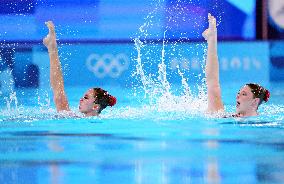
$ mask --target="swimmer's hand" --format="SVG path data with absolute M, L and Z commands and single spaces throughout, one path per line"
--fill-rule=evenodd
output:
M 50 51 L 54 51 L 57 47 L 56 38 L 55 29 L 54 25 L 52 21 L 47 21 L 49 22 L 45 22 L 46 26 L 48 27 L 49 31 L 48 35 L 43 39 L 43 43 L 47 48 Z
M 208 12 L 208 16 L 209 28 L 205 30 L 202 34 L 202 36 L 203 36 L 205 40 L 209 40 L 211 38 L 217 38 L 217 34 L 216 21 L 215 17 L 213 16 L 209 13 Z

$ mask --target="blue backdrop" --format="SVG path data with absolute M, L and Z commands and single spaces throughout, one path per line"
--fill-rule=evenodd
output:
M 141 82 L 140 76 L 136 77 L 131 74 L 136 71 L 137 61 L 137 51 L 133 44 L 89 44 L 87 45 L 77 45 L 61 46 L 59 49 L 62 66 L 64 72 L 65 84 L 70 86 L 79 85 L 96 85 L 100 86 L 109 84 L 127 86 L 131 86 L 132 84 Z M 228 42 L 218 44 L 218 49 L 220 65 L 220 78 L 222 83 L 231 82 L 256 82 L 265 83 L 269 82 L 269 44 L 261 42 L 242 42 L 238 43 Z M 167 75 L 169 82 L 176 84 L 181 84 L 181 78 L 178 74 L 176 66 L 178 66 L 190 83 L 196 83 L 201 81 L 204 76 L 203 70 L 204 66 L 204 45 L 200 43 L 185 43 L 175 46 L 174 50 L 171 43 L 165 45 L 165 63 L 167 67 Z M 143 70 L 147 76 L 152 75 L 152 78 L 157 80 L 158 65 L 162 60 L 162 44 L 156 44 L 150 48 L 144 47 L 141 51 L 141 59 L 143 66 Z M 40 47 L 33 49 L 32 63 L 38 65 L 40 69 L 41 85 L 49 85 L 49 59 L 46 51 Z M 18 63 L 15 70 L 24 70 Z
M 110 39 L 124 39 L 128 40 L 135 35 L 139 33 L 139 27 L 146 23 L 147 25 L 147 38 L 162 38 L 165 30 L 168 30 L 168 37 L 178 39 L 182 38 L 193 39 L 200 39 L 202 32 L 207 25 L 207 13 L 210 12 L 218 18 L 219 39 L 255 39 L 255 0 L 248 0 L 244 1 L 234 0 L 165 0 L 161 1 L 149 0 L 132 0 L 110 1 L 88 0 L 80 0 L 80 4 L 78 0 L 23 0 L 19 1 L 11 0 L 1 0 L 0 7 L 0 17 L 1 21 L 0 40 L 41 40 L 46 33 L 44 22 L 48 20 L 53 20 L 57 26 L 58 38 L 71 40 Z

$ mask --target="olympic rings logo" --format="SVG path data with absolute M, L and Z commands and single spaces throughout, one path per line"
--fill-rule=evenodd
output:
M 92 54 L 88 57 L 86 61 L 86 65 L 89 70 L 94 73 L 96 77 L 101 78 L 103 78 L 107 76 L 114 78 L 118 78 L 124 71 L 128 69 L 129 65 L 129 60 L 127 56 L 125 54 L 121 53 L 122 54 L 115 55 L 109 54 L 105 54 L 101 56 L 97 54 Z

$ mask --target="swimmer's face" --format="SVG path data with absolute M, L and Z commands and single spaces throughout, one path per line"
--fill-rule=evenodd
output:
M 245 87 L 241 88 L 237 95 L 236 100 L 236 111 L 237 113 L 241 113 L 245 114 L 247 112 L 255 109 L 256 111 L 258 104 L 256 98 L 254 98 L 253 94 L 249 86 L 243 86 Z
M 86 114 L 94 111 L 97 110 L 98 106 L 98 105 L 93 102 L 95 102 L 95 98 L 94 91 L 93 89 L 89 89 L 80 100 L 79 107 L 79 111 L 82 113 Z

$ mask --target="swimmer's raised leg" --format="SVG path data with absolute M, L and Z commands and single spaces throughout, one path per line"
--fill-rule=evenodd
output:
M 56 105 L 57 111 L 69 111 L 69 106 L 67 98 L 65 92 L 64 87 L 64 83 L 62 73 L 61 66 L 58 54 L 58 50 L 57 46 L 55 29 L 54 25 L 52 21 L 49 21 L 45 23 L 49 30 L 48 34 L 43 40 L 44 45 L 47 47 L 49 55 L 50 61 L 50 81 L 53 92 L 54 97 L 54 101 Z
M 208 111 L 211 112 L 223 111 L 224 110 L 224 106 L 221 97 L 221 92 L 219 80 L 219 67 L 217 51 L 217 36 L 216 19 L 209 12 L 208 17 L 209 27 L 202 34 L 208 44 L 207 55 L 205 70 L 206 77 L 206 81 L 208 93 Z
M 50 53 L 52 51 L 55 52 L 57 51 L 57 47 L 56 36 L 55 29 L 54 25 L 52 21 L 47 21 L 49 22 L 45 22 L 45 23 L 49 30 L 49 31 L 48 35 L 43 39 L 44 46 L 45 45 Z

